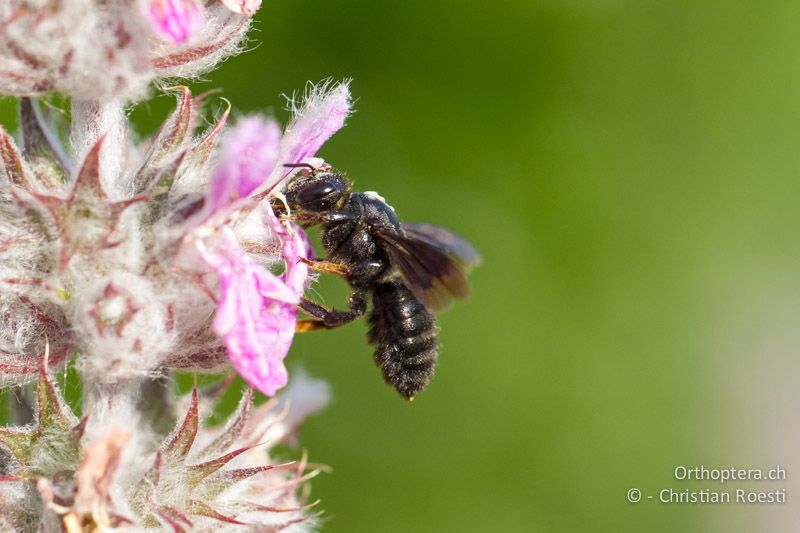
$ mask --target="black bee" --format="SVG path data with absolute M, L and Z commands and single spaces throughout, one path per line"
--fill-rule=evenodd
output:
M 330 310 L 304 297 L 299 307 L 313 319 L 298 322 L 298 331 L 338 327 L 361 317 L 367 310 L 367 297 L 372 296 L 368 340 L 375 348 L 374 360 L 382 371 L 385 381 L 410 400 L 428 384 L 436 366 L 438 351 L 438 328 L 434 313 L 447 308 L 453 298 L 464 298 L 470 292 L 464 271 L 480 262 L 479 256 L 468 242 L 446 229 L 428 224 L 401 223 L 392 207 L 375 192 L 351 192 L 350 182 L 342 175 L 333 171 L 316 169 L 306 164 L 295 166 L 308 168 L 291 181 L 284 193 L 286 206 L 273 202 L 276 213 L 285 215 L 288 206 L 291 218 L 303 226 L 322 224 L 322 243 L 328 255 L 327 260 L 310 263 L 316 270 L 341 275 L 352 288 L 347 311 Z

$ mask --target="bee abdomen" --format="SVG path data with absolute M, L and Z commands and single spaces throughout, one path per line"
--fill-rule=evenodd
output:
M 437 326 L 435 318 L 405 285 L 400 279 L 377 284 L 373 294 L 373 308 L 369 318 L 370 325 L 369 340 L 375 347 L 375 361 L 381 369 L 386 382 L 394 386 L 399 393 L 410 399 L 427 385 L 435 369 L 438 353 Z

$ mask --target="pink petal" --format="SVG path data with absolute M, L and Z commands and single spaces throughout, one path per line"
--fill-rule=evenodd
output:
M 246 197 L 265 181 L 274 169 L 278 158 L 280 138 L 280 128 L 274 120 L 265 120 L 259 117 L 249 117 L 239 122 L 225 137 L 215 172 L 211 180 L 206 207 L 209 213 L 214 213 L 221 207 L 237 199 Z
M 243 14 L 249 16 L 255 13 L 255 11 L 261 6 L 261 0 L 220 0 L 227 8 L 236 13 Z
M 310 240 L 304 230 L 296 224 L 283 222 L 278 219 L 268 204 L 264 205 L 265 221 L 275 237 L 280 240 L 286 268 L 282 278 L 291 291 L 299 297 L 304 293 L 309 271 L 308 265 L 301 261 L 301 258 L 314 259 L 314 253 Z
M 305 99 L 303 104 L 287 127 L 281 141 L 279 163 L 265 184 L 264 189 L 271 190 L 296 171 L 283 167 L 284 164 L 301 163 L 314 156 L 323 144 L 342 127 L 351 111 L 351 99 L 348 80 L 330 87 L 326 84 L 313 87 Z
M 201 8 L 196 0 L 148 0 L 147 15 L 154 30 L 159 34 L 177 44 L 182 44 L 188 41 L 191 35 L 203 27 L 204 19 Z
M 293 338 L 297 316 L 298 293 L 294 291 L 278 277 L 269 272 L 242 251 L 230 230 L 223 230 L 220 242 L 212 250 L 201 244 L 199 250 L 203 258 L 218 274 L 220 287 L 220 296 L 213 329 L 224 338 L 231 364 L 248 383 L 265 394 L 271 396 L 287 383 L 288 376 L 283 361 L 287 354 Z

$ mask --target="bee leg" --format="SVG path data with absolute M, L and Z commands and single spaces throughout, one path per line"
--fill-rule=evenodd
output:
M 333 274 L 342 277 L 346 277 L 350 275 L 350 268 L 347 266 L 342 264 L 325 261 L 317 261 L 306 259 L 301 257 L 300 261 L 308 265 L 312 269 L 318 272 Z
M 336 223 L 349 221 L 353 220 L 357 217 L 354 213 L 347 211 L 331 211 L 324 213 L 321 217 L 323 223 Z
M 329 309 L 307 298 L 302 298 L 299 307 L 307 314 L 315 318 L 311 320 L 298 321 L 298 327 L 297 331 L 311 331 L 319 329 L 330 329 L 344 325 L 361 317 L 366 312 L 366 301 L 360 291 L 354 291 L 351 295 L 348 301 L 349 311 L 338 311 L 334 309 Z
M 329 329 L 322 320 L 314 319 L 302 319 L 297 321 L 295 329 L 296 332 L 301 333 L 319 330 L 320 329 Z
M 357 217 L 353 213 L 346 211 L 330 211 L 323 213 L 319 213 L 303 212 L 296 215 L 295 220 L 303 224 L 320 224 L 339 223 L 353 220 Z
M 355 286 L 364 286 L 368 281 L 377 277 L 386 266 L 385 264 L 379 261 L 366 261 L 355 264 L 350 270 L 349 275 L 349 279 Z

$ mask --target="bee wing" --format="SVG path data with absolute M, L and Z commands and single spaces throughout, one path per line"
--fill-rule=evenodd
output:
M 479 255 L 472 245 L 466 240 L 449 229 L 431 224 L 425 223 L 401 223 L 401 227 L 407 234 L 444 250 L 464 267 L 468 269 L 477 266 L 481 265 L 481 259 Z
M 410 289 L 430 311 L 438 312 L 446 309 L 451 305 L 453 298 L 463 299 L 469 295 L 469 287 L 464 269 L 470 264 L 474 264 L 478 257 L 473 248 L 463 240 L 446 230 L 443 230 L 466 245 L 471 254 L 453 253 L 444 243 L 423 234 L 404 230 L 398 233 L 384 228 L 376 227 L 375 232 L 380 237 L 392 265 L 398 268 Z

